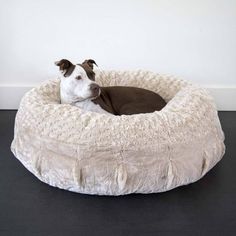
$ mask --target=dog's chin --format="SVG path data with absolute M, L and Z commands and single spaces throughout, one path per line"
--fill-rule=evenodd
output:
M 101 92 L 101 90 L 98 90 L 100 91 L 96 94 L 91 95 L 90 99 L 93 100 L 100 96 Z
M 90 100 L 94 100 L 95 99 L 100 96 L 99 95 L 98 93 L 98 95 L 90 97 Z
M 97 98 L 97 96 L 98 98 L 100 94 L 96 94 L 98 95 L 93 95 L 86 98 L 81 98 L 75 101 L 76 102 L 80 102 L 88 100 L 93 100 Z
M 81 97 L 77 98 L 74 102 L 80 102 L 88 100 L 93 100 L 100 96 L 101 91 L 98 91 L 100 92 L 96 94 L 92 94 L 88 97 L 83 98 L 85 97 Z

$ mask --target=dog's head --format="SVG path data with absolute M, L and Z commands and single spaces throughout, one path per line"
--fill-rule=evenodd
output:
M 65 59 L 60 60 L 54 63 L 59 67 L 61 74 L 61 81 L 60 85 L 61 97 L 61 103 L 72 103 L 86 100 L 87 99 L 94 99 L 99 96 L 101 91 L 99 85 L 95 81 L 95 74 L 93 70 L 93 64 L 97 65 L 95 61 L 91 59 L 86 60 L 81 64 L 74 64 L 69 61 Z

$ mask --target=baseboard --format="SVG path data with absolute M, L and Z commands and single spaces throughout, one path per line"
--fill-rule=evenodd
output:
M 17 86 L 11 85 L 0 85 L 0 109 L 4 109 L 9 110 L 14 109 L 18 109 L 20 102 L 21 99 L 26 92 L 33 88 L 33 86 L 29 86 L 25 85 L 26 86 L 20 85 L 15 85 Z
M 14 109 L 18 109 L 20 101 L 23 95 L 33 87 L 34 86 L 18 86 L 0 85 L 0 109 L 4 109 L 9 110 Z M 208 86 L 210 87 L 206 87 L 214 98 L 217 105 L 217 109 L 220 111 L 236 111 L 236 87 L 212 87 Z
M 210 93 L 214 98 L 217 106 L 217 109 L 220 111 L 236 111 L 236 87 L 206 87 Z

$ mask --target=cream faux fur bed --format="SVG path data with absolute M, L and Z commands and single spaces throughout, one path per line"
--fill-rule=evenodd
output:
M 160 94 L 168 103 L 162 111 L 146 114 L 114 116 L 89 112 L 84 112 L 75 106 L 59 104 L 59 80 L 50 80 L 26 93 L 22 100 L 16 117 L 14 139 L 10 148 L 24 166 L 42 181 L 56 187 L 76 192 L 91 194 L 108 195 L 119 195 L 133 193 L 147 193 L 167 191 L 181 185 L 185 185 L 196 181 L 205 175 L 222 157 L 225 151 L 224 140 L 224 134 L 221 128 L 213 98 L 204 89 L 182 80 L 176 78 L 143 71 L 130 72 L 104 71 L 97 74 L 96 81 L 102 86 L 122 85 L 133 86 L 149 89 Z

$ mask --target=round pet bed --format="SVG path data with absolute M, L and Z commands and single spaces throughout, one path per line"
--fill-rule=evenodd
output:
M 22 100 L 16 116 L 14 138 L 11 146 L 11 150 L 24 166 L 42 181 L 56 187 L 80 193 L 107 195 L 119 195 L 133 193 L 149 193 L 166 191 L 181 185 L 185 185 L 196 181 L 205 175 L 222 157 L 225 151 L 224 140 L 224 134 L 221 127 L 213 99 L 206 90 L 190 83 L 170 76 L 166 76 L 143 71 L 128 72 L 112 71 L 97 72 L 96 81 L 102 86 L 111 86 L 118 85 L 139 87 L 151 90 L 161 95 L 168 103 L 162 110 L 151 113 L 143 114 L 116 116 L 91 112 L 85 112 L 75 106 L 60 104 L 59 88 L 60 80 L 50 80 L 26 93 Z

